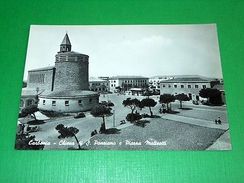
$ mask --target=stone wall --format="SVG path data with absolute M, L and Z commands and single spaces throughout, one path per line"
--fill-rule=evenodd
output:
M 88 90 L 89 88 L 88 75 L 88 61 L 83 61 L 79 60 L 75 61 L 70 61 L 68 58 L 68 61 L 59 61 L 55 63 L 56 71 L 55 78 L 54 89 L 55 91 L 64 90 Z
M 27 87 L 28 88 L 32 88 L 34 89 L 39 88 L 39 90 L 51 91 L 52 90 L 53 80 L 53 75 L 55 71 L 54 68 L 52 69 L 44 70 L 30 71 L 28 72 Z

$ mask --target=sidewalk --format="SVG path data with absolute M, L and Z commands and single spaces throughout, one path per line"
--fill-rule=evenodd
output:
M 186 101 L 188 102 L 184 102 L 183 105 L 185 106 L 189 106 L 190 107 L 203 109 L 218 110 L 218 111 L 221 110 L 226 110 L 226 105 L 218 106 L 210 106 L 201 104 L 197 105 L 194 104 L 190 101 Z M 174 102 L 174 104 L 177 104 L 177 102 Z
M 209 121 L 207 120 L 194 118 L 182 116 L 171 114 L 167 114 L 165 115 L 160 118 L 165 119 L 166 119 L 175 121 L 189 124 L 205 127 L 218 129 L 227 130 L 229 129 L 229 124 L 227 123 L 219 125 L 220 124 L 216 124 L 212 121 Z
M 219 137 L 213 144 L 206 149 L 207 150 L 231 150 L 231 144 L 229 140 L 230 138 L 229 130 L 227 130 L 224 134 Z

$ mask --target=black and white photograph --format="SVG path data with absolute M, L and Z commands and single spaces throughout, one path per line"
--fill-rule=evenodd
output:
M 231 150 L 230 130 L 227 115 L 226 93 L 224 87 L 224 79 L 222 73 L 221 61 L 216 24 L 187 24 L 185 25 L 71 25 L 34 25 L 30 27 L 25 66 L 23 73 L 23 85 L 20 97 L 15 146 L 16 150 L 163 150 L 189 150 L 193 151 L 212 150 Z

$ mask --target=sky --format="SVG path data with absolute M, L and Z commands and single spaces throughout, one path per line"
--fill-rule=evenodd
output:
M 24 76 L 24 80 L 27 80 L 28 70 L 43 67 L 55 65 L 55 54 L 59 51 L 59 47 L 65 34 L 68 33 L 72 46 L 72 51 L 74 51 L 89 55 L 89 77 L 128 75 L 144 76 L 149 77 L 163 75 L 201 75 L 207 77 L 222 78 L 222 73 L 219 49 L 217 33 L 217 29 L 215 24 L 209 24 L 201 25 L 137 25 L 87 26 L 68 26 L 32 25 L 30 28 Z

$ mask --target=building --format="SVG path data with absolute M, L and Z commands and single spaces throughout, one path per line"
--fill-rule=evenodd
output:
M 89 88 L 92 92 L 93 91 L 101 93 L 108 92 L 109 90 L 109 80 L 105 79 L 100 79 L 100 77 L 98 78 L 91 77 L 90 79 L 89 77 Z
M 183 93 L 189 96 L 190 99 L 195 100 L 200 100 L 199 92 L 201 89 L 208 88 L 213 88 L 213 86 L 219 83 L 219 80 L 208 78 L 200 76 L 191 76 L 187 77 L 177 77 L 169 80 L 161 81 L 160 84 L 160 93 L 161 95 L 165 93 L 174 94 L 179 94 Z
M 36 103 L 35 99 L 37 95 L 39 99 L 38 104 L 39 109 L 44 111 L 67 112 L 77 112 L 90 110 L 94 105 L 98 104 L 99 100 L 99 94 L 95 92 L 89 90 L 89 80 L 88 82 L 89 75 L 88 71 L 89 63 L 89 56 L 87 55 L 72 51 L 71 50 L 72 45 L 69 39 L 68 34 L 66 34 L 60 46 L 60 51 L 56 54 L 55 59 L 55 65 L 49 67 L 34 69 L 28 71 L 27 87 L 22 90 L 21 102 L 22 106 L 28 106 L 23 103 L 30 101 L 30 99 L 35 100 L 32 102 Z M 29 95 L 28 99 L 24 100 L 26 97 L 26 93 L 30 93 L 32 89 L 32 96 Z
M 155 77 L 150 77 L 149 80 L 149 84 L 150 88 L 159 89 L 160 89 L 160 82 L 163 81 L 175 78 L 172 76 L 153 76 Z
M 110 77 L 109 79 L 109 83 L 110 91 L 112 92 L 116 92 L 120 89 L 119 88 L 123 91 L 127 91 L 131 89 L 132 88 L 144 88 L 148 87 L 149 83 L 149 78 L 140 76 L 117 76 L 113 77 Z
M 25 88 L 23 89 L 22 90 L 21 98 L 20 102 L 20 106 L 19 109 L 22 110 L 22 109 L 32 105 L 38 105 L 38 96 L 40 93 L 38 91 L 38 87 L 36 91 L 32 89 L 29 89 Z

